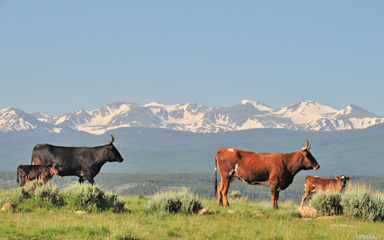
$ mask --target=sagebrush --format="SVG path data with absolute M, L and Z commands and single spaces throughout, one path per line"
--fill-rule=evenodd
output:
M 2 203 L 8 202 L 18 206 L 18 209 L 24 211 L 33 211 L 33 209 L 37 207 L 42 208 L 47 208 L 62 207 L 64 204 L 63 198 L 60 195 L 57 187 L 53 187 L 46 185 L 41 181 L 35 180 L 36 181 L 31 181 L 21 188 L 18 188 L 8 192 L 7 194 L 3 196 L 0 202 Z
M 60 208 L 65 206 L 69 208 L 73 208 L 77 210 L 96 211 L 104 211 L 109 210 L 115 212 L 121 212 L 125 211 L 124 206 L 124 202 L 120 201 L 119 200 L 117 195 L 110 193 L 104 193 L 98 185 L 81 184 L 77 183 L 65 188 L 60 193 L 56 186 L 45 185 L 42 181 L 35 180 L 29 182 L 24 186 L 10 191 L 1 198 L 0 201 L 3 204 L 7 202 L 14 204 L 21 211 L 33 211 L 36 207 L 43 208 L 54 208 L 52 207 Z
M 319 191 L 312 197 L 311 202 L 311 206 L 317 210 L 318 214 L 322 216 L 326 216 L 337 215 L 342 213 L 342 207 L 340 203 L 342 198 L 340 194 L 341 193 L 335 192 L 328 193 L 321 191 Z
M 197 196 L 191 193 L 187 192 L 175 192 L 169 191 L 171 192 L 167 192 L 156 194 L 153 198 L 149 200 L 148 205 L 149 209 L 155 210 L 173 213 L 182 213 L 186 214 L 197 213 L 201 208 L 202 210 L 202 205 L 200 201 Z
M 346 215 L 351 217 L 362 218 L 368 221 L 384 221 L 384 194 L 371 195 L 366 192 L 362 190 L 352 190 L 345 193 L 342 199 L 341 203 L 343 207 L 343 211 Z
M 367 191 L 368 188 L 365 187 L 360 189 L 353 188 L 347 191 L 343 194 L 336 192 L 331 193 L 319 192 L 315 194 L 312 198 L 310 202 L 312 207 L 316 209 L 319 215 L 326 216 L 332 215 L 343 214 L 350 217 L 363 219 L 367 221 L 384 221 L 384 193 L 372 193 L 372 191 Z
M 98 185 L 94 184 L 94 185 L 75 183 L 66 188 L 61 191 L 61 194 L 67 204 L 74 208 L 89 211 L 101 211 L 110 210 L 114 212 L 120 212 L 124 211 L 124 203 L 118 200 L 117 194 L 110 193 L 106 193 L 100 189 Z

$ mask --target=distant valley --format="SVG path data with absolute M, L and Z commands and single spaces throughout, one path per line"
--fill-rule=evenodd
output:
M 301 171 L 300 174 L 317 175 L 336 175 L 341 174 L 379 176 L 383 177 L 384 161 L 384 125 L 380 124 L 365 129 L 355 130 L 325 131 L 304 131 L 280 129 L 254 129 L 237 131 L 213 133 L 196 133 L 154 128 L 141 128 L 135 127 L 121 128 L 109 131 L 101 135 L 94 135 L 84 132 L 77 131 L 57 133 L 41 133 L 25 131 L 0 133 L 0 163 L 2 172 L 14 172 L 19 164 L 30 164 L 31 153 L 34 146 L 38 143 L 49 143 L 62 146 L 98 146 L 106 144 L 110 139 L 112 133 L 115 138 L 114 144 L 123 156 L 125 162 L 119 163 L 108 163 L 100 170 L 105 173 L 148 173 L 152 174 L 175 173 L 214 173 L 214 157 L 218 147 L 232 147 L 259 152 L 291 152 L 299 150 L 306 145 L 306 139 L 312 144 L 311 151 L 322 167 L 317 171 Z

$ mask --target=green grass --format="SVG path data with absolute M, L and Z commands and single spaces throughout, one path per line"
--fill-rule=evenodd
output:
M 338 216 L 330 220 L 304 219 L 299 217 L 296 204 L 291 202 L 280 203 L 279 210 L 272 209 L 269 202 L 251 202 L 243 199 L 231 201 L 232 208 L 219 208 L 216 200 L 201 199 L 202 205 L 213 212 L 209 215 L 190 214 L 192 215 L 166 213 L 148 209 L 149 197 L 130 196 L 122 198 L 128 211 L 123 213 L 101 212 L 93 212 L 78 216 L 74 210 L 64 208 L 40 209 L 24 212 L 0 212 L 0 239 L 7 239 L 355 239 L 384 239 L 383 227 L 384 223 L 380 222 L 373 223 L 342 216 Z M 228 210 L 234 210 L 234 213 L 229 213 Z

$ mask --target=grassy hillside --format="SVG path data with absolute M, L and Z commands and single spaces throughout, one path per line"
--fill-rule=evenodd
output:
M 290 202 L 281 203 L 278 210 L 272 209 L 269 202 L 250 202 L 244 199 L 232 200 L 232 208 L 218 208 L 216 201 L 201 198 L 201 204 L 212 213 L 206 215 L 170 213 L 148 209 L 148 202 L 153 197 L 132 196 L 120 198 L 125 204 L 125 208 L 130 210 L 120 213 L 114 213 L 107 211 L 100 212 L 96 211 L 76 213 L 77 209 L 73 207 L 58 208 L 50 206 L 37 206 L 26 211 L 13 211 L 0 212 L 0 239 L 7 239 L 383 239 L 383 222 L 367 222 L 357 219 L 341 216 L 322 218 L 301 218 L 297 210 L 297 205 Z M 7 191 L 1 190 L 0 198 L 5 195 Z

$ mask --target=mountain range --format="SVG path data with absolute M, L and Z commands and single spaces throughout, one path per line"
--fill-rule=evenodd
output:
M 376 115 L 354 105 L 350 105 L 340 110 L 312 101 L 305 101 L 292 104 L 286 107 L 275 109 L 255 100 L 244 100 L 231 107 L 218 107 L 201 105 L 193 103 L 170 105 L 166 105 L 155 102 L 143 105 L 128 101 L 113 103 L 94 110 L 86 110 L 82 109 L 60 116 L 50 116 L 39 112 L 27 113 L 19 109 L 11 107 L 0 110 L 0 132 L 16 132 L 29 131 L 43 133 L 58 133 L 78 131 L 86 132 L 95 135 L 100 135 L 112 130 L 129 127 L 157 128 L 198 133 L 214 133 L 253 129 L 269 128 L 310 131 L 330 131 L 339 130 L 362 129 L 378 124 L 384 123 L 384 117 Z

